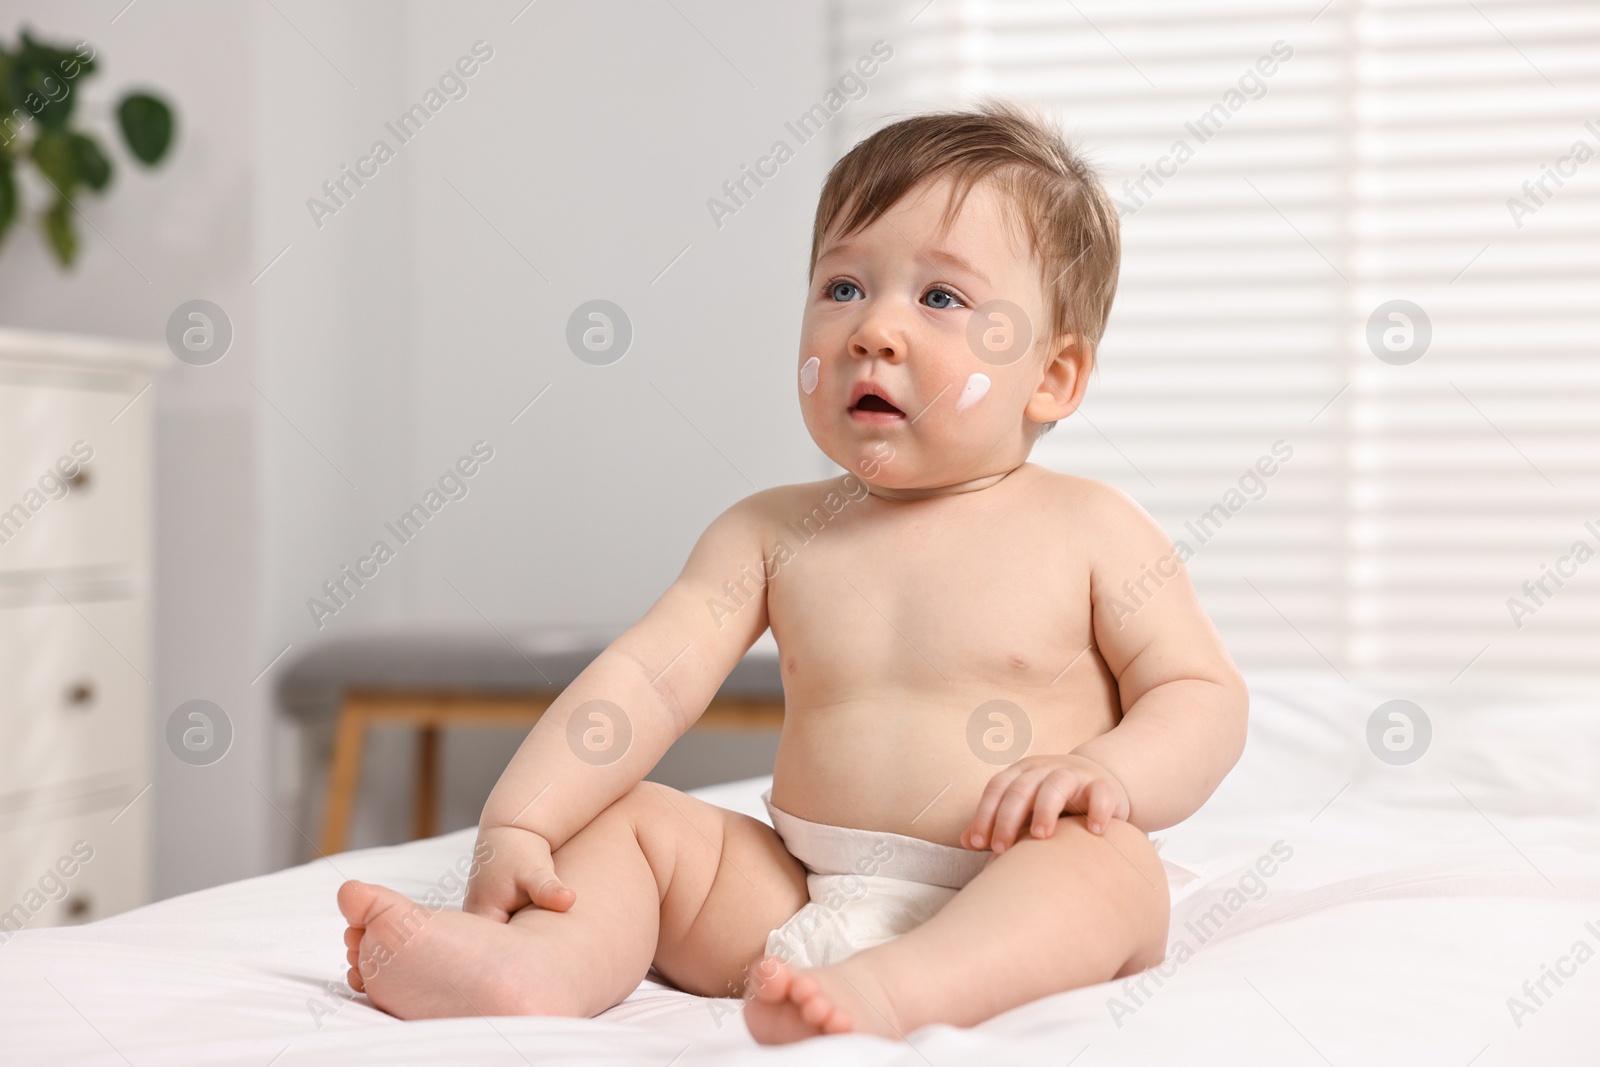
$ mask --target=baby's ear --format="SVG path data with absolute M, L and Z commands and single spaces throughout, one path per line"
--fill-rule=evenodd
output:
M 1085 394 L 1094 353 L 1092 345 L 1072 333 L 1059 338 L 1052 347 L 1042 370 L 1038 386 L 1025 407 L 1024 413 L 1032 422 L 1049 423 L 1069 416 L 1079 407 Z

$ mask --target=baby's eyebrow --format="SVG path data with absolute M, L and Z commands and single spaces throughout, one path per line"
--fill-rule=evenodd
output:
M 992 287 L 992 283 L 986 274 L 960 255 L 943 249 L 930 249 L 926 254 L 931 258 L 955 267 L 970 274 L 985 284 Z
M 964 271 L 988 286 L 993 287 L 993 283 L 986 274 L 965 258 L 947 249 L 934 248 L 922 251 L 920 254 L 931 260 L 935 260 Z M 859 250 L 854 243 L 846 242 L 831 247 L 818 258 L 818 262 L 850 254 Z

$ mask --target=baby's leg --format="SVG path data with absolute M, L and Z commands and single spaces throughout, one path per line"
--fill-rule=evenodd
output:
M 1103 837 L 1088 832 L 1082 817 L 1065 817 L 1050 838 L 1023 837 L 997 857 L 926 923 L 887 943 L 863 951 L 832 967 L 798 970 L 770 956 L 752 967 L 753 999 L 744 1010 L 748 1027 L 759 1042 L 778 1043 L 826 1032 L 864 1031 L 900 1038 L 931 1022 L 967 1027 L 1040 997 L 1134 973 L 1160 962 L 1165 953 L 1170 904 L 1164 868 L 1145 834 L 1122 820 L 1111 820 Z
M 375 1005 L 401 1018 L 530 1014 L 590 1017 L 621 1001 L 636 988 L 653 961 L 663 975 L 689 992 L 722 997 L 743 991 L 742 967 L 762 950 L 768 931 L 788 920 L 807 900 L 804 868 L 765 824 L 652 782 L 644 782 L 601 813 L 552 855 L 556 873 L 577 897 L 565 913 L 527 907 L 504 923 L 448 908 L 432 913 L 390 889 L 353 881 L 341 886 L 338 902 L 349 924 L 346 939 L 352 986 L 367 993 Z

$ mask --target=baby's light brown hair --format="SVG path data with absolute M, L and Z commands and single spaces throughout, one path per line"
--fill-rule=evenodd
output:
M 1041 112 L 1006 100 L 987 98 L 970 110 L 925 113 L 891 123 L 858 143 L 835 164 L 827 176 L 815 218 L 810 263 L 813 276 L 824 238 L 842 217 L 841 239 L 872 224 L 913 188 L 944 176 L 952 177 L 955 187 L 942 224 L 949 226 L 975 183 L 988 179 L 1002 195 L 1003 213 L 1016 238 L 1023 239 L 1040 272 L 1049 322 L 1033 325 L 1034 345 L 1051 353 L 1050 339 L 1077 334 L 1085 375 L 1092 369 L 1115 295 L 1120 263 L 1120 230 L 1113 203 L 1093 170 Z M 1055 427 L 1053 422 L 1042 426 L 1041 434 Z

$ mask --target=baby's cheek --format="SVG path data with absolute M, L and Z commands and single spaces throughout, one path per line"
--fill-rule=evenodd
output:
M 803 391 L 810 396 L 817 388 L 820 366 L 820 360 L 814 356 L 809 358 L 802 364 L 799 374 L 800 385 Z
M 988 393 L 991 385 L 991 381 L 988 376 L 980 372 L 975 372 L 968 377 L 963 390 L 955 404 L 955 410 L 959 412 L 972 407 L 984 398 Z

